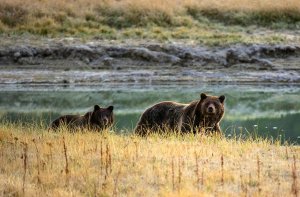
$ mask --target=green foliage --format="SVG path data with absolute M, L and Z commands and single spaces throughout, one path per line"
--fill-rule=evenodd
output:
M 159 9 L 154 9 L 140 8 L 133 6 L 127 6 L 126 8 L 120 7 L 112 7 L 105 5 L 101 5 L 96 8 L 95 11 L 101 17 L 100 21 L 105 24 L 111 27 L 118 28 L 116 29 L 131 27 L 145 26 L 149 25 L 168 26 L 172 26 L 174 22 L 171 14 Z
M 231 25 L 248 26 L 253 25 L 265 27 L 290 28 L 296 28 L 299 26 L 300 18 L 300 11 L 292 9 L 290 10 L 268 10 L 252 11 L 230 10 L 226 10 L 226 11 L 218 9 L 206 9 L 194 7 L 187 7 L 187 13 L 192 16 L 196 20 L 203 22 L 208 21 L 213 22 L 217 22 L 222 23 L 227 25 Z

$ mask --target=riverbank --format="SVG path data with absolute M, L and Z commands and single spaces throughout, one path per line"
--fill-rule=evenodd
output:
M 265 0 L 257 2 L 245 0 L 241 1 L 231 0 L 221 3 L 217 1 L 207 1 L 183 0 L 174 2 L 169 0 L 156 0 L 150 3 L 144 1 L 130 0 L 118 1 L 110 0 L 101 2 L 92 0 L 62 1 L 36 2 L 15 0 L 11 1 L 5 0 L 0 6 L 0 74 L 0 84 L 73 84 L 126 83 L 144 84 L 163 83 L 203 83 L 264 84 L 268 83 L 279 84 L 299 84 L 300 80 L 299 64 L 300 28 L 300 21 L 299 2 L 292 0 L 276 3 Z
M 202 195 L 243 196 L 247 195 L 254 196 L 295 196 L 299 191 L 299 171 L 298 167 L 300 151 L 299 146 L 284 145 L 259 138 L 253 138 L 243 139 L 239 137 L 230 139 L 205 136 L 152 136 L 146 139 L 140 138 L 133 135 L 116 135 L 112 133 L 101 134 L 93 133 L 79 133 L 73 134 L 65 132 L 59 133 L 50 133 L 36 125 L 28 125 L 24 126 L 9 124 L 0 124 L 1 165 L 0 192 L 5 195 L 17 195 L 38 196 L 42 195 L 85 196 L 103 195 L 112 196 L 173 196 Z
M 277 83 L 296 84 L 300 83 L 300 68 L 298 63 L 300 58 L 300 45 L 266 44 L 240 44 L 218 47 L 213 47 L 188 43 L 166 43 L 134 41 L 127 41 L 123 43 L 119 41 L 84 40 L 73 38 L 52 38 L 28 39 L 20 37 L 14 41 L 6 41 L 0 48 L 0 84 L 24 84 L 28 83 L 45 84 L 74 84 L 109 83 L 145 83 L 145 84 L 170 82 L 197 83 Z

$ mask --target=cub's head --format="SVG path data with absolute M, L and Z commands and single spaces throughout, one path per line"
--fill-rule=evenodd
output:
M 110 106 L 106 108 L 102 108 L 98 105 L 96 105 L 95 104 L 94 109 L 91 115 L 90 120 L 91 125 L 93 125 L 97 127 L 97 128 L 104 129 L 112 126 L 114 119 L 113 115 L 113 111 L 114 107 L 112 106 Z
M 225 110 L 224 107 L 225 96 L 223 95 L 219 96 L 214 96 L 206 95 L 205 93 L 201 93 L 200 97 L 201 97 L 198 107 L 198 109 L 204 117 L 213 119 L 217 121 L 221 120 L 221 119 L 223 116 Z

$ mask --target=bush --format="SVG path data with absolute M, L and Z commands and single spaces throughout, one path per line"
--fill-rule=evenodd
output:
M 157 9 L 159 8 L 154 9 L 135 7 L 137 6 L 128 5 L 125 7 L 117 7 L 104 5 L 100 5 L 102 6 L 97 7 L 95 11 L 102 17 L 101 22 L 111 27 L 120 28 L 133 27 L 137 27 L 150 25 L 165 26 L 172 26 L 173 22 L 173 18 L 172 14 L 167 12 L 162 9 Z
M 295 9 L 275 10 L 259 10 L 253 11 L 247 10 L 249 11 L 237 10 L 225 10 L 225 11 L 215 8 L 200 8 L 196 6 L 187 6 L 186 9 L 187 13 L 195 19 L 202 22 L 208 19 L 208 20 L 222 23 L 226 25 L 236 25 L 245 26 L 254 25 L 266 27 L 273 27 L 277 24 L 286 24 L 285 27 L 291 28 L 296 27 L 300 21 L 300 11 Z
M 0 6 L 0 19 L 2 22 L 4 24 L 10 27 L 14 27 L 20 24 L 24 24 L 27 20 L 28 15 L 28 11 L 19 5 L 13 5 L 5 3 L 1 3 Z

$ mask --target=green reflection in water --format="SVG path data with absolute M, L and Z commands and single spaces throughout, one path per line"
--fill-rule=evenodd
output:
M 257 132 L 259 136 L 271 136 L 277 139 L 280 134 L 282 139 L 290 139 L 290 141 L 300 143 L 300 86 L 270 86 L 264 85 L 260 86 L 248 85 L 199 85 L 195 86 L 185 85 L 152 85 L 148 86 L 129 86 L 125 87 L 115 86 L 109 87 L 87 86 L 69 87 L 45 86 L 29 87 L 25 86 L 19 87 L 5 87 L 0 90 L 0 116 L 1 120 L 17 121 L 25 123 L 36 122 L 41 122 L 46 126 L 54 119 L 60 115 L 65 114 L 83 114 L 92 109 L 93 104 L 99 104 L 104 107 L 111 105 L 115 106 L 116 131 L 132 131 L 141 113 L 149 106 L 160 101 L 169 100 L 186 103 L 199 98 L 200 92 L 206 92 L 210 94 L 217 95 L 226 94 L 226 113 L 221 126 L 226 135 L 229 136 L 239 132 L 248 133 Z

